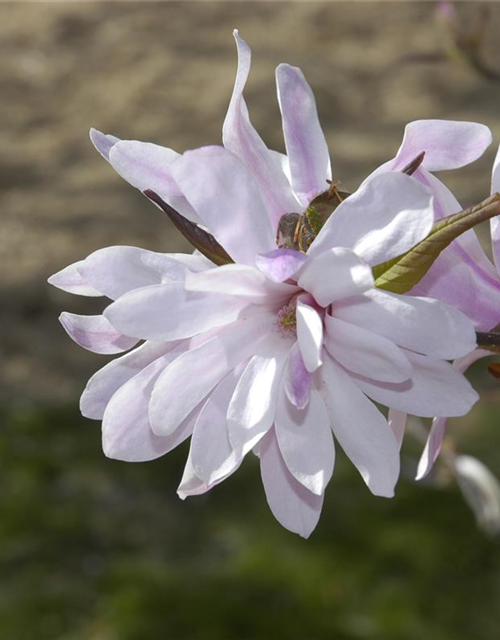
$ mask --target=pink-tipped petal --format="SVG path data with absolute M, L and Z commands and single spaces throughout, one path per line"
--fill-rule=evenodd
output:
M 79 261 L 66 267 L 49 278 L 48 283 L 60 289 L 73 294 L 91 297 L 100 297 L 104 294 L 89 284 L 82 276 L 79 271 L 79 268 L 83 265 L 84 261 Z
M 275 425 L 276 434 L 280 450 L 287 468 L 297 481 L 304 485 L 308 490 L 317 495 L 322 495 L 333 473 L 335 454 L 332 434 L 329 417 L 323 401 L 318 391 L 313 388 L 307 407 L 301 411 L 290 403 L 283 389 L 280 393 L 276 414 Z
M 299 409 L 304 409 L 309 401 L 310 395 L 312 376 L 306 368 L 302 357 L 298 342 L 296 341 L 290 350 L 284 373 L 283 383 L 285 392 L 290 402 Z
M 334 246 L 352 249 L 355 253 L 372 266 L 376 265 L 406 252 L 427 236 L 434 222 L 433 199 L 431 191 L 412 178 L 401 173 L 388 172 L 380 175 L 365 183 L 352 195 L 341 203 L 327 221 L 308 251 L 308 255 L 315 256 Z
M 201 219 L 218 241 L 235 261 L 254 266 L 256 255 L 275 248 L 275 232 L 267 214 L 259 187 L 243 162 L 231 152 L 221 147 L 211 146 L 187 152 L 172 166 L 173 174 L 182 191 Z
M 251 61 L 251 50 L 235 29 L 234 34 L 238 52 L 238 69 L 233 92 L 223 128 L 223 143 L 225 147 L 241 159 L 246 165 L 259 187 L 270 220 L 275 230 L 280 218 L 283 214 L 297 210 L 298 205 L 288 181 L 280 165 L 276 160 L 274 152 L 270 151 L 250 122 L 248 110 L 243 97 L 243 91 L 249 74 Z
M 329 357 L 325 357 L 323 368 L 323 385 L 322 389 L 335 437 L 360 474 L 372 493 L 384 497 L 393 497 L 394 488 L 399 476 L 399 447 L 393 432 L 384 417 L 375 406 L 361 391 L 342 368 Z
M 102 315 L 90 316 L 84 316 L 63 312 L 59 318 L 62 325 L 70 337 L 78 344 L 84 348 L 98 354 L 117 354 L 128 350 L 137 344 L 138 339 L 125 336 L 114 328 L 106 318 Z
M 328 186 L 327 181 L 332 178 L 329 153 L 325 137 L 320 125 L 314 96 L 301 70 L 286 64 L 282 64 L 277 67 L 276 74 L 276 79 L 279 104 L 282 116 L 284 137 L 290 169 L 292 187 L 300 203 L 305 207 L 317 195 L 327 190 Z
M 326 250 L 313 258 L 309 259 L 301 271 L 298 283 L 300 287 L 312 294 L 319 305 L 325 307 L 337 300 L 362 293 L 373 286 L 373 276 L 371 268 L 365 263 L 350 249 L 339 247 L 335 247 Z
M 281 525 L 304 538 L 308 538 L 318 523 L 323 503 L 323 495 L 315 495 L 293 477 L 288 470 L 281 455 L 274 430 L 265 435 L 260 445 L 260 452 L 261 474 L 267 500 L 272 513 Z
M 299 251 L 282 248 L 278 248 L 266 254 L 261 254 L 257 256 L 255 261 L 257 268 L 271 280 L 274 282 L 283 282 L 294 276 L 307 261 L 307 256 Z

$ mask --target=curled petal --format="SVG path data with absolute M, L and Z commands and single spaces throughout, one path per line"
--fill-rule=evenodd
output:
M 91 297 L 99 297 L 103 295 L 101 292 L 89 284 L 82 276 L 79 271 L 79 269 L 83 264 L 84 261 L 80 261 L 70 265 L 53 275 L 48 279 L 48 283 L 60 289 L 73 294 Z
M 317 370 L 322 364 L 323 333 L 323 320 L 316 310 L 304 301 L 305 295 L 298 299 L 296 310 L 297 332 L 298 343 L 306 370 L 312 373 Z
M 98 152 L 109 162 L 109 154 L 111 149 L 120 139 L 110 134 L 105 134 L 93 128 L 91 128 L 89 133 L 91 141 Z
M 114 328 L 108 320 L 103 315 L 91 316 L 84 316 L 63 312 L 59 318 L 62 325 L 70 337 L 78 344 L 84 348 L 96 353 L 103 354 L 114 354 L 126 351 L 137 344 L 138 339 L 125 336 Z

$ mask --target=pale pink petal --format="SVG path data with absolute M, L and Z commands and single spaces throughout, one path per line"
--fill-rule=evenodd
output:
M 500 274 L 500 215 L 490 220 L 490 225 L 492 248 L 495 265 Z M 500 192 L 500 147 L 498 148 L 493 167 L 492 176 L 491 193 Z
M 281 453 L 286 466 L 295 479 L 316 495 L 322 495 L 333 473 L 335 453 L 330 421 L 325 405 L 317 389 L 312 389 L 309 402 L 304 410 L 300 410 L 290 403 L 283 389 L 281 389 L 276 413 L 275 426 L 276 435 Z
M 83 415 L 89 419 L 102 420 L 106 407 L 114 393 L 130 379 L 156 360 L 178 346 L 178 342 L 164 343 L 157 343 L 147 342 L 132 351 L 112 361 L 93 375 L 88 382 L 80 400 L 80 409 Z M 185 340 L 184 349 L 188 348 L 189 342 Z
M 256 268 L 240 264 L 231 264 L 197 273 L 187 273 L 185 287 L 187 291 L 203 292 L 236 296 L 254 304 L 264 304 L 269 303 L 278 308 L 300 290 L 296 287 L 288 284 L 272 282 Z
M 173 175 L 188 200 L 207 227 L 235 262 L 254 265 L 256 255 L 275 248 L 275 232 L 269 219 L 257 184 L 243 162 L 228 150 L 221 147 L 211 146 L 187 152 L 172 166 Z
M 137 344 L 138 339 L 127 337 L 115 329 L 105 317 L 101 315 L 91 316 L 85 316 L 64 312 L 58 317 L 62 325 L 70 337 L 78 344 L 84 348 L 96 353 L 103 354 L 114 354 L 126 351 Z
M 407 414 L 403 412 L 390 408 L 388 414 L 388 423 L 393 432 L 398 445 L 401 449 L 401 447 L 404 437 L 407 419 Z
M 185 465 L 181 481 L 177 491 L 178 497 L 184 500 L 188 497 L 196 495 L 200 495 L 209 491 L 211 487 L 208 485 L 197 476 L 193 468 L 191 456 L 189 454 Z
M 305 367 L 311 373 L 315 371 L 321 366 L 322 362 L 323 332 L 323 321 L 321 317 L 315 309 L 304 301 L 305 295 L 297 300 L 296 312 L 297 332 L 298 343 Z
M 109 154 L 111 149 L 120 139 L 110 134 L 105 134 L 93 128 L 91 128 L 89 133 L 91 141 L 98 152 L 109 162 Z
M 278 248 L 266 254 L 262 254 L 257 256 L 255 261 L 257 268 L 271 280 L 275 282 L 284 282 L 295 275 L 307 260 L 307 256 L 299 251 L 282 248 Z
M 219 294 L 215 295 L 185 291 L 184 284 L 175 282 L 135 289 L 124 295 L 106 309 L 104 314 L 115 327 L 127 335 L 133 335 L 146 339 L 170 341 L 190 337 L 216 327 L 222 326 L 244 316 L 243 310 L 247 303 L 243 300 L 231 296 Z
M 276 70 L 276 78 L 278 97 L 282 117 L 285 142 L 290 168 L 292 187 L 301 204 L 306 207 L 316 195 L 327 190 L 328 185 L 326 181 L 332 177 L 329 153 L 326 141 L 319 122 L 314 96 L 301 70 L 286 64 L 280 64 Z
M 255 445 L 270 428 L 274 421 L 279 387 L 289 348 L 288 340 L 277 338 L 272 334 L 257 347 L 257 349 L 240 378 L 228 407 L 227 416 L 230 441 L 234 449 L 243 456 Z
M 194 222 L 199 222 L 199 218 L 187 201 L 172 175 L 172 165 L 181 155 L 171 149 L 154 144 L 137 141 L 119 141 L 110 149 L 109 160 L 116 172 L 133 186 L 142 191 L 151 190 L 157 194 L 181 214 Z
M 462 167 L 473 162 L 480 157 L 491 143 L 492 139 L 491 131 L 484 125 L 476 123 L 446 120 L 417 120 L 406 125 L 403 141 L 394 161 L 393 170 L 400 170 L 421 152 L 425 150 L 425 156 L 422 167 L 429 171 L 437 171 L 455 169 Z
M 196 475 L 209 486 L 231 474 L 240 466 L 243 456 L 234 450 L 229 439 L 227 415 L 229 404 L 241 374 L 241 366 L 226 375 L 208 397 L 204 403 L 196 422 L 191 443 L 190 453 L 192 465 Z
M 155 385 L 150 406 L 150 418 L 153 430 L 159 435 L 168 435 L 173 432 L 195 406 L 204 399 L 225 375 L 238 364 L 252 356 L 260 340 L 264 339 L 271 329 L 273 316 L 261 315 L 239 321 L 221 330 L 214 336 L 201 345 L 183 354 L 167 367 Z
M 326 346 L 331 355 L 347 369 L 376 380 L 387 382 L 401 382 L 408 379 L 412 372 L 411 364 L 400 348 L 390 340 L 366 329 L 325 314 L 326 338 Z
M 131 462 L 138 462 L 156 459 L 172 450 L 191 435 L 196 420 L 201 407 L 195 408 L 174 433 L 166 437 L 156 436 L 151 429 L 148 414 L 148 409 L 152 391 L 157 378 L 175 356 L 171 353 L 159 358 L 121 386 L 108 403 L 104 413 L 102 428 L 103 446 L 104 453 L 111 458 Z
M 128 246 L 115 246 L 98 250 L 86 258 L 78 267 L 78 271 L 85 280 L 106 296 L 114 300 L 132 290 L 165 282 L 181 282 L 185 279 L 186 265 L 175 258 L 176 254 L 164 254 Z M 191 260 L 195 256 L 188 256 Z M 197 259 L 189 261 L 195 263 Z
M 393 432 L 384 417 L 372 402 L 365 396 L 342 368 L 329 357 L 325 357 L 323 368 L 323 393 L 335 437 L 347 455 L 356 467 L 372 493 L 385 497 L 393 497 L 394 488 L 399 476 L 399 447 Z
M 298 282 L 299 286 L 313 295 L 318 304 L 324 307 L 337 300 L 362 293 L 373 286 L 373 277 L 371 268 L 358 257 L 352 250 L 340 247 L 333 247 L 308 260 L 302 269 Z
M 250 122 L 248 110 L 243 97 L 243 91 L 249 74 L 251 61 L 251 50 L 235 29 L 234 34 L 238 51 L 238 69 L 233 92 L 227 115 L 223 127 L 223 143 L 226 148 L 243 160 L 256 181 L 259 187 L 270 220 L 275 230 L 282 214 L 295 211 L 298 205 L 288 181 L 280 165 L 276 160 L 274 153 L 269 150 Z
M 290 350 L 287 361 L 283 381 L 285 393 L 292 404 L 299 409 L 304 409 L 309 401 L 312 376 L 306 368 L 302 357 L 298 342 L 296 341 Z
M 88 283 L 80 274 L 79 269 L 83 264 L 84 261 L 79 261 L 70 265 L 53 275 L 48 279 L 48 283 L 60 289 L 73 294 L 92 297 L 101 297 L 103 294 Z
M 332 313 L 335 317 L 383 336 L 403 347 L 438 358 L 451 359 L 465 355 L 473 351 L 476 345 L 476 336 L 472 325 L 463 313 L 437 300 L 400 295 L 376 289 L 372 289 L 362 295 L 335 303 Z M 422 327 L 430 327 L 431 331 L 422 331 Z
M 407 351 L 407 356 L 413 366 L 413 374 L 411 379 L 402 383 L 384 383 L 375 381 L 368 378 L 352 374 L 353 379 L 362 391 L 375 401 L 403 412 L 423 417 L 445 416 L 452 417 L 465 415 L 477 401 L 479 397 L 465 377 L 447 362 Z
M 315 256 L 332 247 L 345 247 L 351 249 L 372 266 L 403 254 L 428 235 L 434 221 L 431 191 L 412 178 L 404 174 L 388 172 L 380 175 L 365 183 L 353 194 L 341 203 L 327 221 L 308 251 L 308 255 Z
M 323 495 L 316 495 L 309 491 L 290 474 L 284 462 L 273 430 L 267 433 L 261 442 L 260 449 L 261 474 L 267 500 L 273 514 L 280 524 L 287 529 L 304 537 L 308 538 L 318 523 L 323 503 Z
M 440 453 L 446 428 L 447 418 L 436 417 L 433 421 L 426 444 L 419 462 L 417 471 L 416 480 L 422 480 L 431 470 Z M 482 349 L 478 349 L 468 355 L 455 361 L 453 365 L 459 372 L 465 372 L 472 363 L 481 358 L 489 356 L 492 353 Z

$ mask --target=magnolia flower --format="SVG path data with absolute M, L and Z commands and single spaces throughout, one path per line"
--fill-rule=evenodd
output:
M 346 199 L 339 198 L 334 211 L 303 252 L 275 245 L 283 215 L 304 212 L 312 200 L 327 189 L 331 177 L 330 160 L 311 91 L 299 69 L 280 64 L 277 79 L 287 157 L 269 151 L 250 123 L 242 94 L 251 61 L 247 44 L 236 35 L 239 57 L 237 78 L 223 132 L 224 147 L 205 147 L 181 155 L 153 144 L 121 141 L 95 132 L 91 136 L 103 155 L 136 187 L 149 190 L 210 232 L 233 263 L 217 266 L 201 255 L 161 254 L 130 247 L 110 247 L 64 269 L 49 280 L 56 286 L 80 295 L 105 295 L 113 301 L 100 316 L 86 317 L 63 313 L 60 321 L 74 341 L 98 353 L 119 353 L 145 343 L 102 368 L 90 380 L 80 402 L 83 415 L 103 421 L 103 448 L 108 456 L 132 462 L 158 458 L 192 435 L 188 459 L 178 492 L 181 497 L 203 493 L 230 476 L 252 449 L 260 458 L 261 474 L 268 502 L 279 523 L 307 538 L 316 525 L 334 465 L 336 439 L 374 494 L 391 497 L 399 474 L 400 417 L 406 412 L 425 417 L 465 415 L 478 397 L 461 373 L 446 361 L 471 353 L 476 345 L 474 327 L 460 311 L 432 298 L 398 295 L 375 289 L 371 267 L 404 253 L 429 234 L 434 218 L 432 192 L 405 173 L 391 171 L 375 176 Z M 372 401 L 391 408 L 390 422 Z

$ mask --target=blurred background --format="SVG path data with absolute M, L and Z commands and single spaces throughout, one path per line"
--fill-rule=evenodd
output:
M 433 2 L 251 2 L 202 2 L 0 3 L 0 321 L 1 325 L 0 444 L 0 640 L 355 640 L 493 640 L 500 629 L 500 548 L 498 540 L 479 530 L 457 487 L 442 464 L 426 483 L 412 482 L 421 446 L 409 438 L 404 448 L 404 472 L 394 500 L 373 499 L 352 467 L 340 456 L 318 529 L 307 542 L 279 528 L 266 506 L 257 466 L 250 459 L 234 477 L 207 495 L 182 502 L 175 495 L 187 447 L 152 463 L 133 465 L 105 459 L 100 446 L 100 425 L 79 416 L 78 399 L 89 376 L 108 361 L 73 344 L 56 321 L 60 312 L 98 313 L 103 302 L 75 297 L 47 286 L 48 275 L 104 246 L 126 244 L 164 252 L 190 249 L 161 213 L 118 177 L 93 149 L 87 135 L 91 126 L 123 138 L 150 141 L 181 150 L 218 142 L 237 67 L 231 30 L 236 26 L 253 48 L 253 66 L 246 96 L 253 122 L 271 148 L 283 150 L 273 68 L 285 61 L 302 68 L 315 92 L 321 119 L 331 150 L 335 177 L 350 191 L 375 167 L 396 153 L 406 122 L 426 117 L 480 121 L 492 128 L 496 142 L 480 161 L 443 179 L 466 207 L 488 196 L 492 162 L 500 136 L 500 58 L 498 51 L 500 4 L 473 2 L 438 6 Z M 499 382 L 488 375 L 484 360 L 470 371 L 483 399 L 468 417 L 450 422 L 449 432 L 459 450 L 477 455 L 496 473 L 500 473 Z

